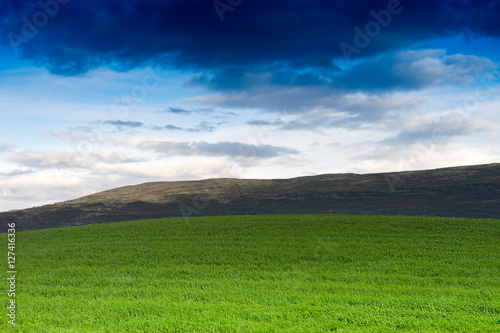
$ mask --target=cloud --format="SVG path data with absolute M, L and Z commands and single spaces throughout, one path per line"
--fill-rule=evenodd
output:
M 15 176 L 10 176 L 2 177 L 2 186 L 0 189 L 0 211 L 28 208 L 33 206 L 53 203 L 59 201 L 71 199 L 80 196 L 91 194 L 94 189 L 92 185 L 75 179 L 75 177 L 65 174 L 65 177 L 61 177 L 61 172 L 55 173 L 46 170 L 41 172 L 19 174 Z
M 187 129 L 187 131 L 192 132 L 213 132 L 216 128 L 217 127 L 208 122 L 204 121 L 203 121 L 195 128 L 191 128 Z M 221 123 L 217 124 L 220 125 Z
M 168 107 L 163 111 L 176 114 L 185 114 L 187 115 L 192 114 L 192 111 L 181 108 Z
M 163 109 L 164 112 L 169 113 L 185 115 L 201 114 L 204 115 L 213 115 L 216 111 L 212 108 L 197 108 L 189 109 L 178 107 L 167 107 Z M 235 115 L 228 112 L 223 112 L 223 114 L 228 115 Z
M 251 126 L 259 126 L 257 127 L 264 126 L 280 126 L 285 124 L 285 122 L 280 119 L 277 119 L 269 121 L 267 120 L 253 120 L 247 121 L 247 124 Z
M 0 177 L 15 177 L 17 176 L 31 174 L 35 172 L 34 170 L 25 170 L 15 169 L 9 172 L 0 172 Z
M 236 95 L 240 90 L 250 91 L 259 94 L 266 90 L 282 91 L 294 87 L 298 89 L 319 89 L 337 94 L 371 90 L 388 92 L 396 91 L 419 90 L 434 86 L 455 85 L 473 82 L 482 76 L 492 81 L 498 77 L 499 64 L 487 58 L 470 55 L 455 54 L 447 55 L 445 50 L 437 49 L 423 50 L 401 51 L 368 58 L 354 66 L 343 70 L 336 68 L 332 70 L 320 68 L 310 68 L 306 70 L 299 68 L 288 68 L 286 63 L 275 63 L 271 67 L 257 71 L 239 69 L 227 70 L 210 74 L 196 74 L 190 82 L 192 84 L 201 85 L 228 95 Z
M 457 156 L 458 151 L 449 152 L 446 147 L 456 147 L 459 138 L 486 135 L 497 130 L 498 127 L 477 119 L 465 117 L 458 113 L 449 113 L 436 117 L 408 117 L 400 119 L 397 125 L 397 133 L 379 141 L 372 140 L 355 144 L 348 148 L 356 152 L 349 155 L 348 159 L 354 162 L 374 163 L 378 165 L 379 170 L 385 166 L 386 170 L 395 170 L 389 166 L 390 161 L 399 165 L 397 169 L 404 170 L 417 169 L 429 165 L 433 159 L 443 161 L 439 154 L 447 155 L 452 153 Z M 455 159 L 451 165 L 460 165 L 464 163 Z M 447 164 L 439 164 L 445 166 Z
M 39 169 L 50 168 L 70 168 L 83 167 L 87 165 L 84 159 L 68 151 L 61 150 L 51 151 L 46 151 L 26 150 L 11 155 L 6 159 L 10 162 L 18 164 L 27 167 Z
M 93 139 L 93 133 L 94 129 L 91 127 L 86 127 L 81 126 L 77 127 L 69 127 L 67 131 L 61 132 L 50 131 L 45 134 L 63 141 L 73 142 L 90 141 Z
M 301 115 L 301 117 L 280 123 L 258 120 L 251 120 L 246 123 L 253 126 L 275 126 L 280 125 L 283 130 L 314 130 L 318 128 L 341 127 L 350 129 L 369 126 L 382 121 L 391 113 L 396 114 L 417 110 L 432 97 L 424 95 L 410 95 L 406 92 L 456 85 L 477 84 L 482 80 L 492 84 L 499 78 L 499 64 L 486 58 L 459 54 L 447 55 L 445 50 L 433 49 L 431 50 L 401 51 L 367 59 L 347 69 L 317 72 L 315 81 L 312 73 L 302 73 L 298 70 L 291 69 L 287 72 L 247 73 L 241 76 L 245 89 L 239 90 L 213 84 L 214 80 L 207 77 L 207 85 L 214 93 L 183 99 L 184 103 L 200 103 L 214 107 L 248 109 L 256 109 L 272 113 L 292 115 Z M 251 80 L 246 80 L 245 75 L 255 74 L 261 78 L 250 85 Z M 296 78 L 302 74 L 310 78 L 299 84 Z M 284 76 L 278 80 L 274 78 L 280 75 Z M 233 88 L 240 85 L 232 83 Z
M 195 158 L 181 158 L 177 159 L 162 159 L 151 161 L 138 161 L 134 163 L 112 164 L 95 164 L 84 170 L 72 170 L 74 171 L 45 169 L 30 173 L 22 173 L 18 170 L 13 171 L 12 175 L 0 173 L 1 186 L 0 191 L 0 211 L 26 208 L 68 200 L 126 185 L 143 183 L 149 181 L 159 181 L 188 180 L 224 177 L 238 177 L 242 176 L 233 167 L 233 163 L 216 158 L 206 158 L 202 160 Z
M 108 189 L 118 186 L 126 180 L 128 184 L 133 183 L 144 183 L 145 181 L 176 180 L 188 180 L 212 178 L 220 177 L 228 172 L 232 171 L 232 166 L 230 162 L 213 159 L 182 158 L 180 159 L 161 159 L 153 161 L 132 163 L 116 165 L 100 165 L 94 172 L 94 178 L 99 179 L 105 183 Z M 119 182 L 115 180 L 113 183 L 106 183 L 105 179 L 109 179 L 117 176 L 121 179 Z
M 261 0 L 245 1 L 227 14 L 222 23 L 210 0 L 111 0 L 106 2 L 91 0 L 83 2 L 71 1 L 60 7 L 57 13 L 31 35 L 23 34 L 23 16 L 31 22 L 34 15 L 43 10 L 31 1 L 3 1 L 0 17 L 0 30 L 3 42 L 14 46 L 27 58 L 46 67 L 53 73 L 64 75 L 76 75 L 97 67 L 105 66 L 119 70 L 126 70 L 152 62 L 187 69 L 213 69 L 248 67 L 257 67 L 279 61 L 285 61 L 296 67 L 315 67 L 328 68 L 332 59 L 343 58 L 344 54 L 338 45 L 343 42 L 353 44 L 356 35 L 355 26 L 364 31 L 369 22 L 376 22 L 370 11 L 378 12 L 387 9 L 388 1 L 355 0 L 348 3 L 320 0 L 271 2 Z M 500 12 L 500 3 L 496 1 L 480 1 L 426 0 L 414 1 L 400 0 L 401 13 L 391 17 L 391 21 L 362 49 L 362 57 L 403 48 L 420 41 L 464 33 L 499 37 L 500 23 L 497 19 Z
M 119 128 L 123 127 L 127 127 L 136 128 L 142 127 L 145 125 L 141 122 L 125 121 L 118 120 L 116 121 L 104 121 L 103 123 L 106 125 L 111 125 L 115 126 Z
M 426 50 L 406 51 L 385 55 L 370 59 L 344 72 L 339 76 L 335 78 L 339 85 L 351 89 L 378 90 L 419 90 L 431 86 L 439 86 L 472 82 L 483 76 L 491 76 L 498 71 L 499 65 L 489 59 L 470 55 L 455 54 L 446 56 L 446 50 Z
M 153 126 L 150 128 L 157 130 L 162 130 L 162 129 L 179 131 L 194 132 L 212 132 L 216 130 L 218 125 L 219 127 L 224 122 L 220 122 L 216 124 L 212 124 L 212 123 L 206 121 L 202 121 L 196 127 L 192 128 L 186 128 L 180 127 L 170 124 L 163 126 Z
M 162 128 L 169 130 L 183 130 L 183 128 L 179 127 L 169 124 L 170 125 L 166 125 Z M 161 127 L 160 127 L 157 129 L 161 129 Z
M 236 142 L 221 142 L 217 143 L 197 142 L 156 141 L 142 141 L 134 145 L 142 150 L 151 150 L 166 156 L 192 156 L 196 155 L 203 156 L 224 156 L 232 158 L 265 159 L 286 155 L 295 155 L 300 153 L 297 150 L 284 147 L 280 147 L 269 145 L 254 145 Z
M 93 122 L 94 127 L 80 126 L 69 127 L 67 131 L 61 132 L 56 132 L 52 131 L 45 133 L 52 137 L 75 144 L 82 143 L 86 143 L 90 145 L 101 145 L 107 142 L 106 136 L 118 132 L 128 134 L 137 134 L 137 129 L 152 130 L 158 131 L 167 130 L 172 130 L 190 132 L 212 132 L 216 130 L 218 126 L 222 125 L 224 122 L 213 123 L 205 121 L 200 122 L 197 126 L 190 128 L 185 128 L 169 124 L 163 126 L 157 125 L 151 125 L 136 121 L 109 120 L 107 121 L 99 121 Z
M 401 131 L 395 136 L 380 141 L 379 144 L 393 147 L 416 144 L 425 142 L 434 145 L 441 145 L 446 143 L 454 137 L 462 136 L 466 136 L 478 133 L 485 133 L 489 131 L 495 130 L 495 127 L 481 120 L 471 118 L 467 118 L 458 113 L 450 113 L 442 115 L 438 118 L 430 119 L 408 119 L 409 125 L 403 123 Z
M 5 159 L 9 162 L 36 170 L 53 169 L 92 169 L 94 165 L 102 163 L 105 164 L 110 164 L 131 163 L 139 160 L 118 152 L 101 150 L 99 151 L 95 150 L 86 155 L 82 155 L 75 151 L 59 149 L 57 150 L 25 150 L 12 154 Z
M 70 199 L 127 184 L 142 183 L 146 181 L 199 179 L 221 177 L 241 177 L 244 173 L 242 167 L 248 168 L 262 162 L 278 165 L 298 154 L 297 150 L 267 145 L 254 145 L 235 142 L 226 142 L 210 143 L 201 141 L 195 142 L 180 142 L 145 139 L 125 139 L 110 138 L 109 142 L 116 145 L 111 149 L 95 149 L 83 156 L 74 151 L 61 149 L 53 150 L 23 150 L 12 153 L 5 158 L 6 162 L 12 163 L 20 167 L 0 174 L 1 185 L 0 192 L 0 211 L 15 208 L 23 208 Z
M 10 143 L 0 143 L 0 154 L 12 151 L 17 145 Z
M 249 120 L 248 125 L 268 126 L 272 125 L 289 130 L 313 130 L 317 128 L 341 127 L 350 128 L 357 128 L 361 126 L 369 126 L 382 120 L 391 112 L 406 112 L 418 109 L 428 99 L 421 97 L 412 97 L 399 94 L 379 94 L 357 93 L 342 94 L 326 88 L 317 89 L 292 87 L 285 89 L 270 89 L 259 94 L 251 91 L 242 92 L 235 94 L 225 94 L 219 93 L 185 99 L 184 102 L 204 103 L 220 107 L 235 108 L 255 108 L 264 110 L 270 113 L 285 114 L 296 118 L 291 120 L 275 121 Z
M 368 143 L 357 147 L 358 152 L 345 157 L 350 161 L 351 169 L 354 172 L 377 172 L 419 170 L 441 168 L 452 166 L 485 164 L 498 162 L 499 155 L 492 153 L 478 147 L 472 147 L 458 143 L 450 142 L 442 145 L 430 144 L 430 142 L 422 142 L 424 143 L 413 144 L 405 146 L 393 147 L 374 147 Z

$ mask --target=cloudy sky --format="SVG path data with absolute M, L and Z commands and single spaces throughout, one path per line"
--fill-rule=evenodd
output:
M 257 178 L 281 178 L 328 173 L 364 173 L 397 171 L 500 162 L 500 95 L 500 0 L 412 0 L 366 1 L 298 0 L 276 1 L 246 0 L 39 0 L 0 0 L 0 211 L 29 207 L 66 200 L 111 188 L 157 180 L 184 180 L 220 177 Z

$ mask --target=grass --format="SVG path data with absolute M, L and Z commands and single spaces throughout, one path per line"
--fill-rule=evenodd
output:
M 16 299 L 18 306 L 15 328 L 8 324 L 6 292 L 1 297 L 5 314 L 1 315 L 0 332 L 337 332 L 500 332 L 500 221 L 444 218 L 326 215 L 284 215 L 280 216 L 248 216 L 150 220 L 21 232 L 16 235 L 17 274 Z M 0 246 L 7 251 L 6 234 L 0 238 Z

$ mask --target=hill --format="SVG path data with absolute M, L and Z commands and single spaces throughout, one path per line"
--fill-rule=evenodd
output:
M 66 202 L 27 209 L 0 213 L 1 231 L 5 233 L 7 222 L 15 222 L 18 231 L 153 218 L 234 215 L 275 214 L 359 214 L 491 218 L 500 219 L 500 163 L 486 165 L 468 166 L 419 171 L 369 174 L 330 174 L 289 179 L 259 180 L 231 179 L 212 179 L 197 181 L 157 182 L 117 188 Z

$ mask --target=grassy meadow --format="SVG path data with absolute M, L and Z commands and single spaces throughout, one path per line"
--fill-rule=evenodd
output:
M 276 216 L 239 216 L 160 219 L 20 232 L 16 234 L 17 294 L 16 326 L 9 326 L 6 307 L 9 300 L 5 291 L 0 298 L 4 308 L 0 325 L 2 332 L 269 332 L 500 332 L 500 220 L 485 220 L 414 217 L 325 215 L 280 215 Z M 2 234 L 0 244 L 7 253 L 7 234 Z M 9 288 L 4 278 L 4 290 Z

